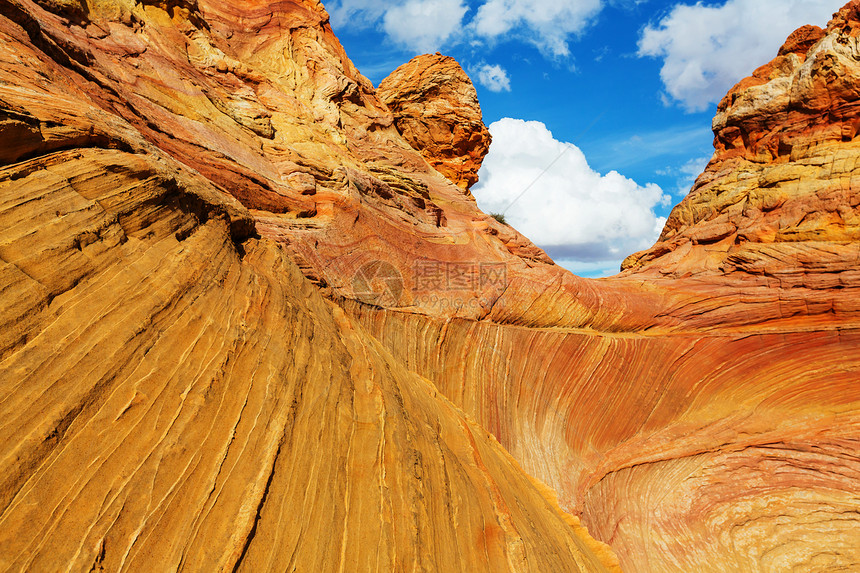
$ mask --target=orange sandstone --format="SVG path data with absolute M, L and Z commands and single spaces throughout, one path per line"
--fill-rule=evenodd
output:
M 380 83 L 377 93 L 380 98 L 392 111 L 397 128 L 407 141 L 416 149 L 441 173 L 466 191 L 478 180 L 478 172 L 491 142 L 489 131 L 483 123 L 476 91 L 470 79 L 454 58 L 437 55 L 422 55 L 399 67 Z
M 857 446 L 860 442 L 860 299 L 855 110 L 860 68 L 849 55 L 858 35 L 858 1 L 850 2 L 823 32 L 809 27 L 793 35 L 774 61 L 734 88 L 715 117 L 715 156 L 652 249 L 630 256 L 618 278 L 589 280 L 571 276 L 516 231 L 481 213 L 464 189 L 476 172 L 487 141 L 463 71 L 448 59 L 429 55 L 396 71 L 379 94 L 346 57 L 317 1 L 0 0 L 0 389 L 0 565 L 8 569 L 275 569 L 317 570 L 426 568 L 432 570 L 600 571 L 620 565 L 630 571 L 849 570 L 860 564 Z M 452 92 L 429 98 L 435 73 L 452 80 Z M 420 128 L 409 120 L 422 113 L 433 121 Z M 456 131 L 454 116 L 469 122 L 470 130 Z

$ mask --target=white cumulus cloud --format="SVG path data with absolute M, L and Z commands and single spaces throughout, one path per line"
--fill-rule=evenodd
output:
M 479 174 L 480 182 L 472 190 L 482 210 L 488 213 L 504 213 L 508 222 L 542 248 L 557 261 L 569 261 L 568 267 L 576 272 L 578 261 L 584 270 L 593 267 L 596 262 L 609 262 L 615 269 L 628 254 L 652 246 L 666 220 L 656 215 L 654 209 L 659 205 L 667 205 L 670 198 L 655 184 L 640 185 L 614 171 L 603 175 L 590 168 L 582 151 L 573 144 L 557 141 L 542 122 L 505 118 L 490 125 L 493 142 Z
M 331 0 L 326 3 L 335 29 L 346 26 L 365 27 L 380 24 L 390 39 L 415 52 L 431 52 L 462 39 L 465 34 L 474 34 L 483 41 L 493 41 L 515 39 L 533 44 L 549 57 L 565 57 L 569 55 L 568 41 L 573 36 L 582 32 L 601 10 L 607 0 L 488 0 L 470 3 L 465 0 L 409 0 L 397 2 L 382 0 Z M 636 5 L 640 0 L 609 0 L 613 3 Z M 470 4 L 478 8 L 471 19 L 466 18 Z
M 505 69 L 498 65 L 492 65 L 483 63 L 472 72 L 476 75 L 477 82 L 492 92 L 497 92 L 510 91 L 511 87 L 510 80 Z
M 656 25 L 646 26 L 638 43 L 638 55 L 662 58 L 661 78 L 666 90 L 673 100 L 689 111 L 702 111 L 710 104 L 718 102 L 737 81 L 751 74 L 754 69 L 775 57 L 779 48 L 791 32 L 805 24 L 825 25 L 832 14 L 844 4 L 844 0 L 730 0 L 716 5 L 697 3 L 693 5 L 677 4 Z
M 373 25 L 383 17 L 390 3 L 385 0 L 333 0 L 325 2 L 326 9 L 330 15 L 332 24 L 337 29 L 350 25 L 363 28 Z
M 433 52 L 445 45 L 462 27 L 462 22 L 468 8 L 461 0 L 409 0 L 404 3 L 387 9 L 383 17 L 383 28 L 390 39 L 416 52 Z
M 488 39 L 506 38 L 511 35 L 534 44 L 545 54 L 555 57 L 567 56 L 569 51 L 567 42 L 570 36 L 580 33 L 602 9 L 602 0 L 489 0 L 480 6 L 473 21 L 473 26 L 478 35 Z
M 416 53 L 435 52 L 451 41 L 456 40 L 457 33 L 464 27 L 463 20 L 468 10 L 465 0 L 410 0 L 395 3 L 385 0 L 333 0 L 325 3 L 335 30 L 344 27 L 365 28 L 380 26 L 388 38 L 405 48 Z

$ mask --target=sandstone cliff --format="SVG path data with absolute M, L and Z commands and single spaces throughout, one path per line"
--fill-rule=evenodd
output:
M 657 244 L 647 251 L 629 257 L 624 267 L 675 274 L 744 274 L 773 277 L 783 286 L 805 286 L 825 289 L 856 284 L 857 263 L 860 258 L 860 190 L 854 173 L 860 150 L 856 137 L 860 128 L 860 69 L 857 57 L 860 14 L 853 3 L 835 15 L 825 31 L 809 25 L 791 35 L 776 57 L 735 86 L 722 100 L 713 123 L 716 153 L 688 196 L 673 211 Z
M 856 45 L 859 1 L 849 3 L 825 30 L 801 29 L 773 61 L 731 91 L 715 120 L 715 157 L 688 197 L 676 208 L 657 246 L 630 258 L 621 277 L 594 281 L 571 276 L 517 232 L 480 212 L 464 189 L 480 161 L 484 130 L 461 69 L 448 59 L 430 55 L 407 64 L 386 81 L 384 101 L 347 59 L 316 0 L 262 1 L 0 0 L 0 389 L 0 566 L 10 570 L 278 569 L 597 571 L 617 567 L 616 557 L 580 526 L 576 514 L 630 571 L 832 570 L 857 568 L 860 467 L 860 275 L 858 271 L 855 97 L 860 81 Z M 410 119 L 430 108 L 458 113 L 475 131 L 459 133 L 442 112 L 419 128 Z M 456 79 L 452 92 L 430 97 L 436 76 Z

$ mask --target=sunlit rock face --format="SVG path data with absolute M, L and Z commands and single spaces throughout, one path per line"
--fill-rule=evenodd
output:
M 398 68 L 380 83 L 377 93 L 393 112 L 397 129 L 413 147 L 421 152 L 432 165 L 450 180 L 465 190 L 478 181 L 478 172 L 491 142 L 489 131 L 483 122 L 476 91 L 470 79 L 453 58 L 437 54 L 418 56 Z
M 561 280 L 554 296 L 517 294 L 499 299 L 491 323 L 457 319 L 435 320 L 357 307 L 351 311 L 412 369 L 435 381 L 439 389 L 488 428 L 528 471 L 558 490 L 563 507 L 582 516 L 592 533 L 612 546 L 627 571 L 827 571 L 860 567 L 858 524 L 860 466 L 856 453 L 860 440 L 860 331 L 858 327 L 860 269 L 860 185 L 853 173 L 860 148 L 851 127 L 856 120 L 858 2 L 839 11 L 825 31 L 808 26 L 791 35 L 776 59 L 736 86 L 721 104 L 715 122 L 715 156 L 688 196 L 673 212 L 659 242 L 652 249 L 629 257 L 619 277 L 576 284 L 577 307 L 553 316 L 554 306 L 567 304 Z M 574 328 L 530 329 L 549 322 Z
M 285 570 L 588 571 L 614 569 L 616 559 L 558 506 L 550 489 L 528 476 L 492 436 L 437 391 L 432 383 L 409 371 L 303 275 L 289 241 L 304 244 L 321 228 L 342 248 L 358 239 L 325 224 L 346 215 L 419 224 L 438 229 L 431 197 L 403 212 L 396 204 L 412 199 L 410 183 L 425 193 L 431 184 L 470 206 L 460 190 L 437 174 L 391 127 L 391 116 L 347 60 L 328 27 L 326 14 L 317 3 L 92 2 L 85 3 L 0 2 L 0 298 L 0 568 L 5 570 L 252 571 Z
M 482 124 L 438 147 L 417 144 L 396 121 L 398 105 L 384 102 L 346 57 L 317 1 L 0 0 L 0 423 L 0 565 L 11 570 L 334 570 L 601 571 L 621 566 L 630 571 L 827 571 L 859 567 L 860 286 L 852 100 L 858 63 L 853 57 L 858 2 L 850 3 L 824 31 L 807 27 L 791 37 L 776 60 L 737 86 L 719 108 L 715 158 L 673 215 L 655 248 L 631 257 L 619 277 L 591 281 L 571 276 L 515 230 L 481 213 L 459 179 L 442 168 L 455 141 L 472 141 Z M 428 56 L 411 64 L 418 92 L 426 71 L 441 68 L 459 83 L 456 97 L 427 98 L 423 106 L 476 116 L 461 70 L 444 57 Z M 455 125 L 440 113 L 436 130 Z
M 688 196 L 674 209 L 656 246 L 628 258 L 625 268 L 678 276 L 688 273 L 768 277 L 782 286 L 829 290 L 856 284 L 860 239 L 860 187 L 855 170 L 860 154 L 860 66 L 858 62 L 860 26 L 858 7 L 853 2 L 838 12 L 825 30 L 807 25 L 790 36 L 776 58 L 736 85 L 721 102 L 713 123 L 716 151 L 705 172 L 699 178 Z

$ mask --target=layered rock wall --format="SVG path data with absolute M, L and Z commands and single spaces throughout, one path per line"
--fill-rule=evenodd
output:
M 575 513 L 630 571 L 827 570 L 857 568 L 860 342 L 855 109 L 858 2 L 850 2 L 824 31 L 808 27 L 793 35 L 773 62 L 739 84 L 719 107 L 714 158 L 653 248 L 629 258 L 620 277 L 591 281 L 569 275 L 519 233 L 480 212 L 465 190 L 487 143 L 462 69 L 441 56 L 420 57 L 391 76 L 381 97 L 350 63 L 316 0 L 217 2 L 102 0 L 0 0 L 0 421 L 0 565 L 9 569 L 273 569 L 375 569 L 597 571 L 617 567 L 614 555 L 580 526 Z M 428 109 L 440 110 L 426 132 L 397 124 Z M 458 133 L 448 113 L 467 119 L 470 131 Z
M 126 124 L 74 100 L 61 135 L 42 112 L 47 99 L 12 98 L 22 91 L 6 88 L 3 97 L 22 119 L 41 116 L 42 137 L 51 144 L 0 170 L 0 290 L 3 294 L 0 346 L 0 446 L 0 567 L 11 570 L 271 570 L 284 567 L 307 570 L 427 568 L 433 570 L 609 570 L 615 567 L 612 554 L 558 507 L 547 488 L 529 478 L 488 433 L 438 393 L 431 383 L 408 371 L 306 279 L 278 243 L 254 236 L 252 215 L 227 194 L 143 140 Z M 113 139 L 82 146 L 78 131 L 96 133 L 116 126 Z

